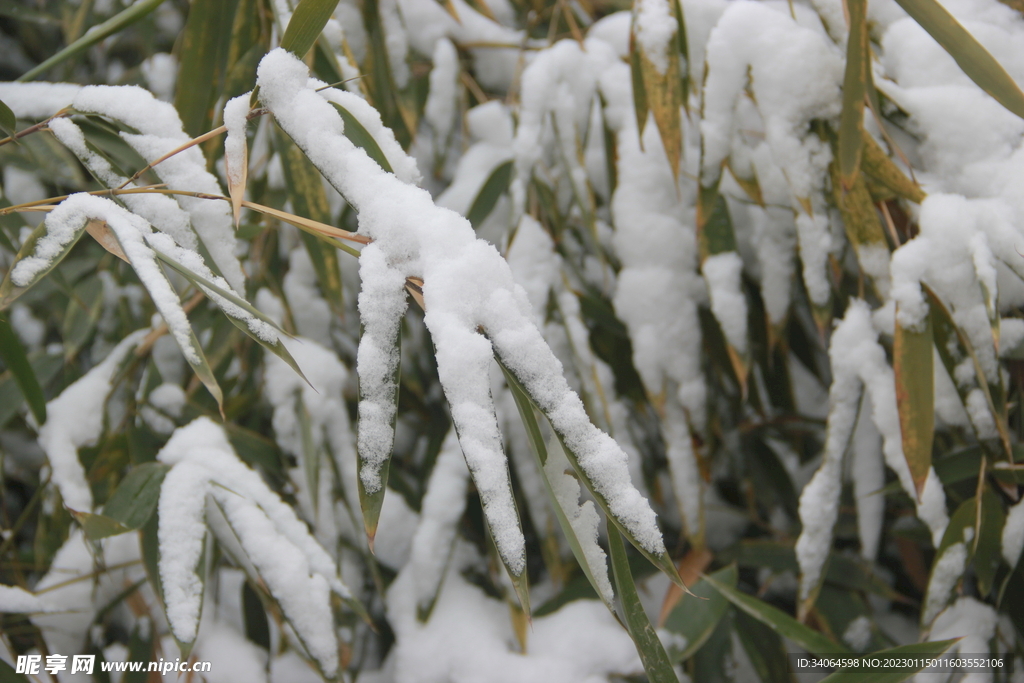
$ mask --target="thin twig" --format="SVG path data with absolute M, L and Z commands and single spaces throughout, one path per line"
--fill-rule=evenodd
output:
M 65 108 L 54 115 L 44 120 L 29 127 L 17 132 L 13 135 L 0 140 L 0 146 L 19 139 L 36 132 L 46 129 L 50 121 L 56 118 L 60 118 L 68 116 L 72 113 L 70 108 Z

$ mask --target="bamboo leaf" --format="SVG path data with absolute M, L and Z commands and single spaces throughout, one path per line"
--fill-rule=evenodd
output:
M 505 377 L 528 435 L 544 484 L 560 527 L 570 546 L 572 552 L 597 596 L 604 600 L 603 592 L 597 579 L 598 571 L 607 575 L 607 566 L 592 566 L 574 529 L 556 495 L 545 469 L 548 457 L 547 447 L 536 418 L 534 405 L 519 382 L 504 365 L 498 360 L 499 365 Z M 614 606 L 606 601 L 606 606 L 614 613 Z
M 6 661 L 0 658 L 0 683 L 31 683 L 30 679 L 25 675 L 20 673 Z
M 37 425 L 43 425 L 47 418 L 45 397 L 35 372 L 22 345 L 9 321 L 4 319 L 0 318 L 0 357 L 13 376 L 18 387 L 29 406 Z
M 1011 77 L 987 50 L 936 0 L 897 0 L 898 4 L 949 53 L 968 77 L 1007 109 L 1019 117 L 1024 118 L 1024 94 Z
M 687 645 L 681 650 L 675 650 L 669 645 L 669 655 L 673 662 L 684 661 L 694 655 L 710 637 L 729 607 L 729 601 L 703 578 L 691 588 L 692 596 L 683 596 L 665 620 L 664 627 L 668 630 L 684 637 Z M 715 579 L 730 587 L 735 588 L 738 578 L 738 571 L 736 565 L 730 565 L 712 574 Z
M 299 148 L 284 135 L 279 135 L 275 138 L 278 143 L 281 162 L 293 209 L 297 213 L 311 218 L 321 223 L 327 223 L 331 220 L 330 209 L 320 174 Z M 302 238 L 316 273 L 319 285 L 334 313 L 339 316 L 344 316 L 343 292 L 336 249 L 330 247 L 306 232 L 302 232 Z
M 667 67 L 663 74 L 644 52 L 641 46 L 639 50 L 639 65 L 647 105 L 653 114 L 674 179 L 678 177 L 682 153 L 682 130 L 681 109 L 683 102 L 678 56 L 671 51 L 667 52 Z
M 843 88 L 843 98 L 841 119 L 839 129 L 838 156 L 841 185 L 843 189 L 849 189 L 858 174 L 864 135 L 863 116 L 868 77 L 870 66 L 870 55 L 866 13 L 868 0 L 848 0 L 847 5 L 850 23 Z
M 862 667 L 851 667 L 837 670 L 825 678 L 819 683 L 861 683 L 869 677 L 872 683 L 900 683 L 925 668 L 923 664 L 928 659 L 941 654 L 959 639 L 914 643 L 872 653 L 864 657 L 884 659 L 896 659 L 922 663 L 918 665 L 892 669 L 866 669 Z
M 104 294 L 102 281 L 97 276 L 90 276 L 75 286 L 71 294 L 61 326 L 65 357 L 70 359 L 77 354 L 89 340 L 97 328 L 103 308 Z
M 105 515 L 78 511 L 69 509 L 72 516 L 81 527 L 86 538 L 93 541 L 131 531 L 132 529 Z
M 921 495 L 931 467 L 932 446 L 934 434 L 934 394 L 933 335 L 931 316 L 927 316 L 921 330 L 908 329 L 899 324 L 896 325 L 893 352 L 893 366 L 895 375 L 897 406 L 899 415 L 904 455 L 915 484 L 918 500 Z
M 841 172 L 837 164 L 833 162 L 830 166 L 833 198 L 840 212 L 847 237 L 857 254 L 859 259 L 877 257 L 875 254 L 863 253 L 865 250 L 888 251 L 888 245 L 881 223 L 870 194 L 865 176 L 857 173 L 844 189 L 844 181 L 840 177 Z M 840 140 L 840 153 L 842 143 Z
M 640 50 L 637 44 L 635 36 L 635 17 L 634 25 L 630 33 L 630 60 L 633 100 L 639 138 L 641 149 L 643 149 L 643 133 L 649 113 L 649 107 L 644 84 Z
M 303 465 L 306 486 L 315 512 L 318 508 L 318 501 L 321 451 L 317 447 L 313 432 L 311 418 L 302 398 L 301 392 L 296 392 L 296 413 L 298 418 L 300 438 L 302 447 Z
M 27 72 L 16 80 L 22 82 L 31 81 L 51 68 L 79 54 L 108 37 L 137 22 L 161 5 L 164 0 L 140 0 L 113 17 L 89 29 L 83 36 Z
M 122 524 L 128 529 L 140 529 L 147 523 L 156 508 L 163 480 L 170 467 L 156 462 L 148 462 L 136 466 L 120 483 L 103 508 L 104 515 Z
M 105 221 L 94 219 L 90 219 L 86 224 L 86 232 L 91 236 L 107 251 L 127 263 L 128 259 L 122 250 L 119 243 L 108 225 Z
M 301 0 L 295 10 L 281 40 L 280 46 L 302 59 L 314 44 L 338 4 L 338 0 Z
M 390 454 L 380 467 L 379 474 L 380 486 L 374 493 L 367 492 L 363 483 L 362 477 L 358 477 L 359 500 L 370 550 L 373 551 L 373 545 L 387 484 L 390 466 Z M 397 421 L 399 393 L 399 387 L 401 376 L 401 339 L 400 326 L 396 326 L 395 336 L 391 342 L 388 353 L 396 359 L 395 369 L 390 381 L 384 389 L 391 392 L 395 407 L 391 425 L 393 443 L 393 436 Z M 358 452 L 358 471 L 362 472 L 365 465 L 362 452 Z M 360 402 L 366 400 L 363 390 L 362 382 L 360 382 Z
M 214 118 L 213 108 L 219 92 L 228 52 L 236 3 L 234 0 L 191 0 L 181 41 L 179 73 L 189 77 L 177 79 L 174 104 L 181 118 L 184 131 L 193 138 L 209 130 Z
M 196 287 L 218 295 L 244 310 L 259 320 L 271 326 L 282 335 L 288 334 L 278 324 L 246 301 L 229 290 L 221 287 L 184 267 L 168 256 L 153 248 L 155 254 L 159 260 L 184 277 Z M 213 297 L 215 301 L 231 322 L 239 329 L 265 349 L 276 355 L 287 363 L 304 381 L 309 382 L 293 357 L 280 339 L 272 343 L 257 335 L 248 325 L 248 321 Z
M 339 111 L 344 123 L 344 135 L 358 147 L 362 149 L 383 169 L 390 173 L 394 172 L 378 143 L 359 121 L 359 120 L 338 103 L 332 101 L 331 104 Z
M 11 109 L 0 99 L 0 130 L 7 134 L 9 136 L 15 136 L 17 125 L 16 117 Z
M 640 601 L 629 565 L 628 557 L 621 537 L 614 528 L 610 528 L 608 535 L 609 550 L 615 583 L 621 604 L 625 623 L 639 654 L 650 683 L 678 683 L 678 679 L 668 656 Z
M 789 615 L 759 599 L 741 592 L 737 589 L 728 585 L 712 576 L 705 576 L 704 580 L 741 610 L 770 627 L 781 636 L 789 639 L 801 647 L 814 654 L 844 654 L 848 652 L 846 647 L 835 642 L 822 633 L 812 630 Z
M 917 203 L 921 203 L 926 195 L 916 183 L 906 176 L 870 134 L 864 131 L 862 135 L 862 155 L 860 165 L 862 170 L 873 180 L 896 195 Z
M 251 641 L 267 651 L 271 649 L 271 640 L 269 623 L 265 609 L 258 593 L 252 586 L 248 579 L 242 585 L 241 603 L 246 637 Z
M 472 225 L 474 229 L 478 229 L 494 208 L 500 198 L 508 189 L 512 178 L 513 162 L 509 160 L 496 167 L 488 177 L 474 200 L 466 216 Z
M 1001 560 L 1001 542 L 1005 516 L 1002 506 L 995 493 L 987 488 L 982 492 L 980 510 L 976 516 L 974 566 L 980 594 L 985 597 L 991 592 L 994 583 L 997 570 Z
M 0 311 L 7 309 L 12 303 L 46 276 L 64 259 L 85 232 L 84 223 L 61 248 L 58 254 L 49 259 L 49 263 L 34 276 L 26 286 L 22 287 L 16 286 L 11 280 L 11 275 L 18 263 L 34 254 L 37 242 L 46 234 L 46 222 L 41 222 L 23 243 L 0 285 Z

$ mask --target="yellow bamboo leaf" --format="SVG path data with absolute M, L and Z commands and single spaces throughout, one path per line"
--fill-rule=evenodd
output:
M 682 124 L 681 117 L 682 95 L 682 85 L 679 74 L 679 62 L 677 56 L 670 52 L 667 61 L 668 65 L 663 74 L 640 47 L 640 67 L 647 104 L 653 114 L 674 178 L 678 177 L 682 152 Z
M 85 229 L 103 248 L 115 256 L 126 262 L 129 262 L 113 232 L 105 221 L 94 219 L 87 221 Z
M 934 433 L 934 398 L 933 331 L 931 316 L 926 316 L 925 320 L 917 330 L 896 324 L 893 352 L 893 364 L 895 377 L 897 406 L 900 422 L 904 455 L 914 482 L 918 499 L 920 499 L 931 465 L 931 456 Z
M 871 135 L 864 131 L 861 164 L 861 169 L 875 181 L 898 196 L 908 199 L 916 203 L 921 203 L 926 195 L 916 183 L 905 175 Z

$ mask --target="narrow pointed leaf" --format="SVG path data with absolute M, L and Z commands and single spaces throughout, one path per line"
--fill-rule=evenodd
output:
M 103 514 L 130 529 L 138 529 L 143 527 L 153 514 L 159 499 L 160 489 L 169 467 L 162 463 L 148 462 L 136 466 L 120 483 L 103 508 Z
M 926 195 L 916 183 L 905 175 L 871 135 L 864 130 L 862 137 L 862 146 L 860 168 L 871 178 L 896 195 L 917 203 L 921 203 Z
M 278 135 L 276 139 L 293 209 L 297 213 L 327 225 L 331 220 L 330 208 L 320 174 L 297 146 L 286 135 Z M 318 283 L 333 312 L 340 316 L 344 316 L 343 293 L 337 251 L 308 233 L 302 232 L 302 238 L 316 273 Z
M 492 171 L 474 200 L 466 216 L 472 225 L 474 229 L 478 229 L 494 208 L 501 196 L 508 190 L 512 178 L 513 164 L 511 160 L 501 164 Z
M 281 41 L 280 46 L 302 59 L 314 44 L 338 4 L 338 0 L 301 0 L 292 15 Z
M 387 486 L 390 464 L 390 453 L 381 466 L 379 473 L 380 486 L 377 491 L 369 492 L 365 488 L 362 477 L 358 478 L 359 501 L 363 516 L 364 524 L 371 552 L 373 551 L 373 544 Z M 391 380 L 386 388 L 392 395 L 395 408 L 391 423 L 392 447 L 398 412 L 399 388 L 401 373 L 401 359 L 400 326 L 396 326 L 395 335 L 390 345 L 388 352 L 395 360 L 395 368 Z M 358 455 L 360 473 L 365 466 L 362 451 Z M 365 400 L 364 387 L 360 380 L 360 401 Z
M 11 275 L 18 263 L 34 254 L 36 244 L 46 233 L 46 222 L 41 222 L 23 243 L 0 285 L 0 311 L 7 309 L 10 305 L 29 289 L 40 281 L 56 267 L 67 255 L 85 232 L 84 223 L 62 247 L 59 253 L 52 258 L 47 266 L 41 270 L 23 287 L 16 286 L 11 280 Z
M 857 667 L 839 669 L 820 681 L 820 683 L 861 683 L 869 678 L 874 683 L 900 683 L 923 670 L 924 665 L 916 665 L 892 669 L 868 669 Z M 892 659 L 924 663 L 930 658 L 936 657 L 944 652 L 959 639 L 920 643 L 914 643 L 872 653 L 865 656 L 873 659 L 878 658 L 883 660 Z
M 781 636 L 789 639 L 813 654 L 839 654 L 848 652 L 847 648 L 833 641 L 822 633 L 812 630 L 789 615 L 755 597 L 743 593 L 736 588 L 730 586 L 712 576 L 705 576 L 704 579 L 735 606 L 770 627 Z
M 681 109 L 683 101 L 678 57 L 671 51 L 667 52 L 668 66 L 662 74 L 640 47 L 639 52 L 639 63 L 647 105 L 653 114 L 674 179 L 678 177 L 682 155 L 682 130 Z
M 189 76 L 177 79 L 174 105 L 180 115 L 184 131 L 192 138 L 208 131 L 213 122 L 215 101 L 220 93 L 220 82 L 223 77 L 231 37 L 235 3 L 225 0 L 191 0 L 178 52 L 180 60 L 179 73 Z
M 893 352 L 893 366 L 895 375 L 897 406 L 899 415 L 904 455 L 911 472 L 919 500 L 931 467 L 932 446 L 934 434 L 934 396 L 933 333 L 931 317 L 927 316 L 921 330 L 908 329 L 899 324 L 896 325 Z
M 344 121 L 344 134 L 353 144 L 362 149 L 383 169 L 392 174 L 393 170 L 385 155 L 377 142 L 359 121 L 359 120 L 338 103 L 330 102 L 338 111 Z
M 683 595 L 681 599 L 669 614 L 664 624 L 665 629 L 682 636 L 687 642 L 682 650 L 674 650 L 669 645 L 669 654 L 673 662 L 685 661 L 695 654 L 708 639 L 721 620 L 730 604 L 725 597 L 702 578 L 691 588 L 692 596 Z M 730 565 L 712 574 L 714 578 L 730 587 L 735 588 L 738 578 L 738 571 L 735 565 Z
M 132 529 L 105 515 L 78 511 L 68 509 L 72 516 L 81 527 L 87 539 L 93 541 L 131 531 Z
M 640 50 L 635 38 L 635 27 L 630 34 L 630 63 L 634 109 L 641 149 L 643 148 L 643 133 L 649 113 L 649 107 L 643 79 Z
M 44 394 L 24 348 L 9 321 L 0 317 L 0 358 L 11 372 L 38 425 L 43 425 L 46 421 L 46 402 Z
M 308 494 L 312 502 L 314 511 L 318 510 L 318 501 L 320 466 L 320 451 L 317 447 L 313 432 L 312 424 L 309 413 L 303 401 L 301 392 L 296 392 L 296 412 L 298 419 L 303 455 L 303 466 Z
M 16 118 L 12 110 L 0 99 L 0 131 L 7 134 L 7 136 L 13 136 L 16 132 L 17 123 Z
M 639 654 L 650 683 L 678 683 L 678 679 L 666 651 L 649 619 L 639 598 L 629 565 L 628 557 L 621 537 L 614 528 L 610 528 L 608 535 L 609 550 L 616 588 L 621 602 L 625 624 Z
M 1024 94 L 1013 79 L 986 49 L 936 0 L 897 0 L 898 4 L 950 54 L 968 77 L 1007 109 L 1019 117 L 1024 118 Z
M 551 483 L 545 472 L 545 465 L 548 457 L 547 448 L 536 417 L 534 406 L 523 388 L 503 364 L 499 362 L 530 440 L 532 451 L 537 459 L 540 473 L 560 527 L 568 542 L 572 552 L 596 594 L 604 601 L 597 577 L 597 572 L 607 573 L 607 566 L 592 566 L 575 531 L 557 498 Z M 614 613 L 614 606 L 606 601 L 606 606 Z
M 843 189 L 850 188 L 859 170 L 864 131 L 863 126 L 863 115 L 868 74 L 870 67 L 870 55 L 867 22 L 867 0 L 848 0 L 847 5 L 850 23 L 843 88 L 842 112 L 839 131 L 838 154 L 841 183 Z
M 43 62 L 16 79 L 22 82 L 30 81 L 55 66 L 79 54 L 108 37 L 137 22 L 161 5 L 164 0 L 140 0 L 113 17 L 91 28 L 80 38 Z
M 840 211 L 847 237 L 860 258 L 867 255 L 861 253 L 866 249 L 875 249 L 888 250 L 888 244 L 877 212 L 874 206 L 865 178 L 858 173 L 849 184 L 848 188 L 843 188 L 843 182 L 840 178 L 840 171 L 835 163 L 830 166 L 832 181 L 833 198 Z
M 1005 516 L 1001 503 L 993 491 L 987 489 L 982 493 L 980 511 L 976 516 L 975 543 L 975 575 L 977 579 L 979 592 L 983 596 L 987 596 L 992 589 L 1001 559 L 1001 542 Z

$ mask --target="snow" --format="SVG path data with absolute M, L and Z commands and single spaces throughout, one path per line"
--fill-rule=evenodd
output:
M 0 83 L 0 98 L 13 112 L 18 119 L 43 119 L 57 114 L 59 110 L 69 107 L 82 86 L 68 83 L 43 83 Z
M 872 636 L 872 629 L 871 620 L 866 616 L 862 615 L 851 620 L 842 636 L 842 640 L 855 651 L 862 652 L 867 648 Z
M 702 272 L 707 283 L 712 312 L 721 325 L 728 342 L 741 355 L 746 354 L 748 345 L 747 326 L 747 310 L 746 299 L 741 287 L 741 277 L 743 266 L 740 256 L 735 252 L 726 252 L 707 256 L 701 266 Z
M 150 89 L 158 99 L 169 103 L 173 99 L 179 65 L 173 55 L 166 53 L 157 53 L 141 62 L 140 69 Z
M 295 511 L 267 487 L 258 474 L 239 461 L 221 428 L 207 418 L 200 418 L 175 432 L 156 458 L 172 466 L 162 486 L 159 507 L 160 572 L 166 599 L 166 609 L 171 628 L 178 639 L 189 643 L 195 638 L 202 598 L 202 582 L 196 571 L 207 528 L 203 518 L 207 495 L 213 498 L 227 521 L 234 538 L 220 539 L 229 546 L 239 544 L 313 659 L 328 677 L 337 672 L 338 658 L 329 593 L 349 598 L 349 591 L 340 580 L 335 562 L 310 534 L 307 526 L 297 518 Z
M 31 613 L 48 611 L 47 605 L 32 593 L 20 587 L 0 584 L 0 613 Z
M 926 625 L 931 623 L 945 607 L 949 602 L 955 587 L 963 575 L 968 558 L 968 553 L 966 541 L 957 542 L 947 547 L 934 563 L 929 581 L 925 604 L 922 611 L 921 622 Z
M 438 140 L 442 142 L 449 139 L 456 121 L 456 108 L 458 104 L 458 79 L 459 67 L 458 54 L 454 45 L 445 37 L 436 42 L 432 56 L 433 66 L 429 76 L 429 90 L 423 116 L 433 129 Z
M 644 54 L 651 62 L 659 74 L 665 74 L 669 66 L 669 54 L 675 50 L 673 40 L 678 28 L 678 23 L 674 17 L 668 0 L 638 0 L 636 14 L 636 38 Z
M 364 458 L 363 482 L 369 490 L 379 489 L 379 467 L 390 452 L 390 423 L 394 408 L 390 378 L 397 359 L 389 346 L 405 308 L 404 278 L 415 275 L 424 279 L 425 321 L 437 349 L 438 370 L 467 461 L 478 488 L 499 552 L 514 575 L 525 567 L 524 543 L 512 497 L 488 380 L 488 369 L 495 352 L 519 378 L 578 458 L 580 468 L 615 514 L 648 552 L 661 553 L 665 549 L 651 508 L 629 481 L 626 455 L 614 441 L 591 424 L 579 399 L 567 386 L 558 362 L 534 325 L 524 291 L 515 285 L 507 264 L 493 247 L 477 240 L 467 220 L 433 205 L 428 194 L 379 169 L 363 151 L 357 149 L 340 133 L 341 119 L 309 85 L 306 66 L 282 50 L 269 53 L 260 64 L 258 80 L 264 102 L 282 126 L 359 213 L 360 232 L 373 239 L 360 257 L 360 315 L 365 327 L 359 350 L 358 369 L 365 399 L 360 409 L 360 445 Z M 488 331 L 487 339 L 476 330 L 479 326 Z M 362 450 L 365 445 L 375 449 L 370 455 Z
M 995 637 L 998 617 L 996 612 L 992 607 L 973 598 L 965 596 L 958 598 L 956 602 L 936 617 L 929 634 L 929 640 L 961 639 L 950 648 L 949 653 L 959 653 L 965 655 L 984 654 L 990 652 L 990 641 Z M 961 680 L 965 683 L 981 683 L 992 680 L 991 670 L 978 669 L 968 672 Z
M 1010 567 L 1015 567 L 1020 558 L 1024 543 L 1024 500 L 1012 506 L 1006 516 L 1001 537 L 1002 556 Z
M 144 329 L 128 335 L 110 352 L 104 360 L 67 388 L 56 398 L 47 403 L 47 421 L 39 429 L 38 442 L 46 453 L 52 470 L 52 481 L 60 491 L 64 504 L 75 511 L 90 512 L 93 508 L 92 493 L 77 452 L 79 448 L 95 445 L 103 432 L 106 397 L 110 393 L 112 378 L 126 357 L 150 330 Z
M 249 110 L 250 92 L 231 99 L 224 107 L 223 114 L 224 125 L 227 129 L 224 160 L 226 174 L 236 223 L 237 225 L 242 196 L 245 189 L 248 167 L 247 117 Z

